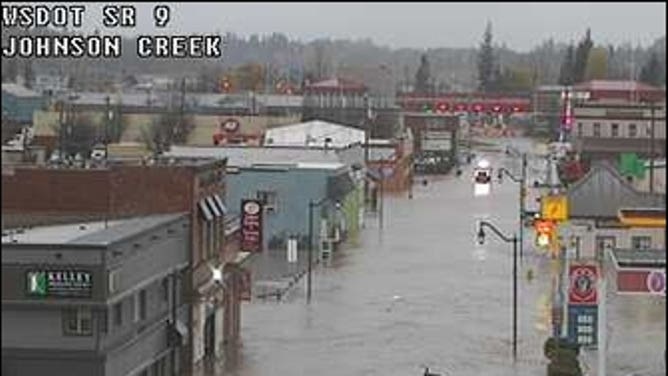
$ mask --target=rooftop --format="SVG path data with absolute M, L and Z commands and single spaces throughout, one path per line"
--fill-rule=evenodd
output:
M 2 83 L 1 88 L 2 86 L 2 91 L 8 93 L 17 97 L 28 98 L 41 98 L 42 96 L 38 93 L 32 90 L 20 85 L 13 83 Z
M 601 162 L 593 165 L 589 172 L 582 178 L 568 189 L 567 193 L 569 204 L 570 216 L 574 218 L 618 218 L 618 208 L 656 208 L 665 207 L 665 195 L 640 192 L 632 186 L 607 162 Z
M 635 81 L 625 80 L 593 80 L 581 83 L 573 86 L 575 89 L 582 90 L 582 89 L 589 90 L 614 91 L 662 91 L 659 88 Z
M 170 151 L 164 153 L 167 158 L 171 157 L 182 158 L 186 157 L 197 158 L 228 159 L 227 165 L 231 167 L 250 167 L 260 165 L 298 165 L 305 166 L 317 164 L 325 164 L 342 163 L 336 152 L 332 150 L 278 147 L 237 147 L 233 146 L 219 147 L 203 147 L 173 146 Z
M 9 230 L 3 231 L 2 238 L 3 247 L 10 244 L 53 245 L 62 245 L 69 244 L 99 246 L 104 246 L 144 232 L 156 227 L 172 222 L 184 215 L 182 214 L 164 214 L 160 215 L 144 216 L 105 222 L 101 221 L 82 223 L 72 223 L 63 225 L 41 226 L 20 230 Z
M 273 128 L 267 130 L 265 136 L 265 144 L 269 146 L 275 145 L 280 146 L 296 146 L 321 147 L 325 146 L 327 139 L 330 147 L 337 148 L 346 147 L 356 143 L 363 143 L 365 140 L 365 132 L 359 129 L 325 121 L 319 120 L 313 120 L 306 122 L 281 126 Z
M 613 260 L 617 267 L 648 267 L 665 266 L 666 257 L 666 253 L 665 249 L 653 249 L 641 250 L 633 249 L 635 250 L 627 249 L 613 249 L 612 252 Z

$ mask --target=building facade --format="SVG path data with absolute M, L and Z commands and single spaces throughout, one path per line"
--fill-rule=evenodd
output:
M 12 83 L 2 83 L 2 118 L 22 124 L 28 124 L 32 125 L 33 119 L 33 114 L 37 111 L 42 110 L 46 104 L 46 100 L 41 94 L 22 86 Z
M 224 317 L 225 305 L 238 306 L 240 297 L 226 294 L 224 286 L 233 286 L 240 277 L 236 275 L 223 275 L 228 281 L 221 285 L 213 284 L 214 271 L 226 268 L 225 262 L 237 262 L 237 254 L 225 255 L 224 235 L 226 207 L 225 160 L 211 161 L 175 161 L 159 160 L 150 166 L 137 163 L 126 163 L 91 169 L 15 168 L 3 165 L 3 228 L 59 222 L 64 223 L 89 219 L 118 218 L 136 215 L 182 212 L 191 213 L 190 239 L 188 301 L 192 310 L 189 324 L 191 328 L 187 354 L 189 367 L 198 367 L 208 358 L 222 356 L 221 345 L 228 344 L 234 347 L 239 337 L 238 324 L 228 324 L 226 320 L 239 320 L 239 316 Z M 224 332 L 225 328 L 232 328 L 234 332 Z M 212 340 L 216 345 L 210 346 Z
M 2 374 L 7 376 L 56 375 L 105 376 L 156 375 L 180 374 L 184 370 L 183 357 L 188 336 L 187 324 L 189 311 L 184 295 L 189 255 L 190 219 L 187 214 L 169 214 L 103 222 L 37 227 L 18 232 L 5 232 L 2 237 Z
M 571 134 L 571 138 L 574 149 L 585 160 L 591 160 L 606 159 L 612 161 L 618 161 L 621 153 L 634 153 L 644 158 L 648 158 L 653 150 L 655 157 L 665 156 L 666 125 L 665 118 L 665 102 L 653 106 L 646 103 L 623 102 L 608 100 L 599 101 L 587 101 L 576 104 L 573 111 L 574 115 L 574 126 Z
M 658 228 L 629 227 L 619 221 L 619 209 L 632 208 L 665 208 L 665 194 L 652 194 L 638 191 L 620 175 L 615 170 L 609 163 L 594 163 L 589 172 L 581 180 L 569 187 L 567 193 L 569 212 L 569 222 L 563 239 L 568 246 L 575 249 L 576 255 L 587 258 L 601 257 L 605 248 L 638 249 L 654 249 L 663 248 L 665 243 L 665 236 L 664 229 Z

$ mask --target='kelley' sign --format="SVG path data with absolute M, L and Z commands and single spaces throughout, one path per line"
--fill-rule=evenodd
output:
M 40 270 L 36 271 L 28 271 L 26 275 L 27 291 L 29 295 L 39 297 L 48 297 L 89 298 L 92 294 L 92 274 L 86 271 L 66 270 Z
M 242 200 L 241 207 L 241 211 L 242 215 L 241 220 L 241 251 L 248 252 L 262 252 L 262 211 L 263 213 L 262 203 L 258 200 L 248 199 L 246 200 Z

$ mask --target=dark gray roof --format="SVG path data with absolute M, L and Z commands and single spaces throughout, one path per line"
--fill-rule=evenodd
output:
M 588 173 L 579 181 L 569 188 L 567 194 L 569 206 L 569 216 L 573 218 L 617 218 L 618 208 L 646 208 L 665 207 L 665 194 L 652 194 L 638 191 L 633 187 L 607 162 L 603 161 L 594 164 Z
M 660 267 L 665 266 L 666 256 L 666 249 L 648 249 L 644 250 L 632 249 L 613 249 L 612 254 L 617 267 Z
M 233 167 L 248 167 L 259 164 L 292 164 L 297 165 L 305 163 L 334 164 L 342 162 L 335 150 L 329 150 L 306 148 L 268 147 L 205 147 L 174 146 L 164 155 L 168 157 L 214 158 L 215 159 L 224 158 L 228 159 L 227 165 Z
M 68 242 L 70 244 L 84 244 L 107 245 L 111 243 L 117 242 L 133 236 L 138 235 L 155 228 L 172 222 L 185 215 L 185 213 L 177 214 L 166 214 L 138 217 L 128 219 L 120 221 L 113 225 L 105 229 L 94 232 L 74 239 Z

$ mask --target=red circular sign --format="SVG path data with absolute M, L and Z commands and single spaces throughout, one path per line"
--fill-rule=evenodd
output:
M 236 132 L 239 128 L 240 125 L 238 120 L 230 118 L 221 123 L 223 129 L 228 132 Z
M 658 270 L 654 270 L 649 273 L 646 280 L 647 287 L 650 293 L 655 294 L 665 294 L 666 290 L 666 280 L 665 271 Z
M 570 268 L 569 304 L 596 304 L 597 300 L 596 282 L 597 274 L 596 267 L 591 265 L 575 265 Z

